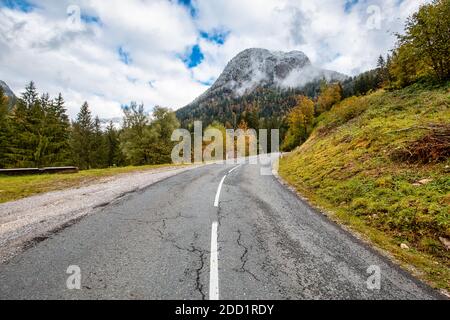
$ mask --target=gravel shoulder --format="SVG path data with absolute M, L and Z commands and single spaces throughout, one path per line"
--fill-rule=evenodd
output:
M 80 220 L 86 215 L 94 213 L 110 203 L 118 200 L 131 193 L 136 192 L 165 179 L 186 171 L 193 170 L 199 166 L 192 166 L 188 167 L 169 167 L 140 172 L 129 173 L 100 179 L 95 183 L 84 186 L 42 194 L 7 203 L 0 204 L 0 263 L 6 263 L 13 257 L 33 245 L 46 239 L 52 234 L 64 229 Z

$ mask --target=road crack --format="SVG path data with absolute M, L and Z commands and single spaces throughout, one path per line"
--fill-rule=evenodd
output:
M 246 265 L 248 261 L 248 258 L 249 248 L 243 244 L 242 239 L 242 232 L 239 230 L 237 230 L 238 235 L 237 242 L 238 246 L 244 249 L 243 253 L 240 258 L 241 264 L 240 268 L 233 269 L 237 272 L 250 274 L 249 275 L 252 277 L 257 281 L 261 281 L 255 276 L 256 275 L 246 268 Z
M 163 231 L 159 228 L 155 229 L 155 230 L 160 238 L 164 241 L 169 243 L 174 246 L 177 250 L 184 251 L 196 255 L 198 260 L 198 266 L 194 269 L 187 268 L 185 271 L 185 275 L 187 276 L 191 274 L 191 272 L 195 272 L 195 290 L 199 292 L 202 300 L 206 300 L 206 295 L 204 291 L 204 285 L 201 280 L 201 276 L 204 270 L 209 252 L 201 249 L 195 246 L 193 241 L 190 245 L 190 247 L 184 247 L 178 244 L 176 240 L 169 237 L 165 236 Z M 198 239 L 198 235 L 196 232 L 194 235 L 194 241 Z

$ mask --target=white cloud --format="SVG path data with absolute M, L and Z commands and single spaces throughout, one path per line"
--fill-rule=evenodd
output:
M 349 74 L 355 74 L 373 67 L 379 54 L 386 53 L 394 44 L 393 32 L 401 31 L 404 19 L 426 1 L 418 0 L 387 0 L 359 1 L 349 13 L 344 12 L 345 1 L 323 0 L 314 1 L 300 0 L 194 0 L 197 14 L 194 19 L 188 9 L 175 1 L 161 0 L 82 0 L 76 1 L 28 0 L 39 7 L 27 13 L 2 7 L 0 11 L 0 78 L 8 83 L 16 93 L 20 92 L 28 81 L 34 80 L 41 92 L 46 91 L 53 95 L 62 92 L 66 100 L 70 115 L 74 117 L 83 101 L 88 100 L 94 113 L 105 118 L 121 116 L 120 106 L 134 100 L 144 103 L 149 109 L 155 105 L 163 105 L 177 109 L 189 103 L 207 88 L 204 84 L 217 78 L 229 60 L 245 48 L 258 47 L 282 51 L 303 50 L 317 66 Z M 99 17 L 100 23 L 83 24 L 82 28 L 74 29 L 67 25 L 67 7 L 73 3 L 79 5 L 84 16 Z M 204 56 L 203 62 L 190 71 L 179 58 L 194 44 L 199 44 Z M 368 16 L 367 7 L 376 4 L 381 10 L 381 28 L 373 30 L 366 28 Z M 210 32 L 214 30 L 230 31 L 223 45 L 201 38 L 200 31 Z M 131 63 L 127 66 L 119 59 L 118 50 L 121 46 L 130 55 Z

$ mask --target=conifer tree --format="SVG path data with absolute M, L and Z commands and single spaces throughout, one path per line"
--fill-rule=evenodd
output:
M 106 163 L 108 167 L 117 166 L 121 164 L 121 159 L 119 145 L 119 141 L 118 132 L 114 126 L 113 122 L 110 121 L 106 129 L 105 137 L 106 145 Z
M 103 168 L 107 166 L 106 161 L 106 144 L 105 137 L 102 131 L 101 126 L 101 121 L 97 115 L 94 121 L 94 129 L 92 145 L 92 161 L 91 166 L 94 168 Z
M 70 164 L 70 146 L 69 142 L 70 124 L 64 104 L 64 99 L 60 93 L 58 97 L 49 103 L 46 108 L 46 125 L 47 131 L 50 137 L 50 144 L 48 150 L 49 154 L 48 161 L 49 165 L 56 166 Z
M 73 124 L 72 134 L 71 141 L 73 158 L 76 165 L 81 169 L 88 169 L 92 167 L 92 159 L 93 161 L 92 153 L 94 130 L 94 124 L 90 110 L 87 101 L 82 106 L 76 120 Z
M 25 89 L 25 91 L 17 103 L 13 115 L 12 138 L 11 145 L 11 165 L 15 167 L 36 167 L 40 166 L 42 153 L 46 143 L 42 131 L 42 125 L 44 114 L 41 104 L 41 99 L 39 99 L 34 83 L 30 82 Z
M 10 140 L 10 129 L 8 104 L 8 98 L 4 94 L 3 90 L 0 86 L 0 168 L 4 168 L 8 166 L 9 161 L 8 160 L 8 152 Z

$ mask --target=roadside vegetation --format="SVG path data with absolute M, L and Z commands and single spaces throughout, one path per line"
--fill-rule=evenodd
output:
M 74 174 L 50 174 L 36 175 L 14 176 L 0 176 L 0 203 L 11 201 L 42 193 L 70 188 L 75 188 L 99 182 L 99 179 L 135 172 L 142 172 L 178 166 L 174 165 L 147 165 L 138 167 L 134 166 L 99 169 L 84 170 Z
M 337 219 L 353 227 L 382 247 L 388 249 L 397 257 L 422 269 L 428 278 L 441 287 L 450 289 L 450 255 L 445 243 L 450 237 L 450 143 L 450 84 L 439 88 L 431 90 L 415 86 L 392 92 L 379 91 L 365 97 L 349 98 L 322 115 L 322 119 L 307 142 L 280 161 L 280 175 L 315 204 L 334 214 Z M 447 148 L 428 153 L 426 157 L 415 157 L 409 161 L 404 161 L 398 154 L 411 154 L 407 151 L 411 145 L 423 143 L 425 137 L 435 137 L 435 127 L 445 129 Z M 400 248 L 401 244 L 408 246 L 407 251 Z
M 98 117 L 93 118 L 87 101 L 82 105 L 79 113 L 74 121 L 70 121 L 66 112 L 64 99 L 60 93 L 54 100 L 47 94 L 39 95 L 33 81 L 25 89 L 21 96 L 11 108 L 9 101 L 0 88 L 0 168 L 46 167 L 51 166 L 76 166 L 83 170 L 134 165 L 144 165 L 170 163 L 170 156 L 173 145 L 170 139 L 173 130 L 180 126 L 174 112 L 167 108 L 159 107 L 154 108 L 152 118 L 145 112 L 144 106 L 131 102 L 129 106 L 123 107 L 123 125 L 120 129 L 111 122 L 104 126 Z
M 280 160 L 280 175 L 313 203 L 328 212 L 332 217 L 348 226 L 390 253 L 405 265 L 412 266 L 427 280 L 436 287 L 450 290 L 450 81 L 449 55 L 450 43 L 446 37 L 450 23 L 450 1 L 440 0 L 424 6 L 406 21 L 405 35 L 398 35 L 398 45 L 386 59 L 380 57 L 377 69 L 344 83 L 323 86 L 319 99 L 304 102 L 305 98 L 298 98 L 298 106 L 291 111 L 290 117 L 309 121 L 297 121 L 289 127 L 288 135 L 297 140 L 285 140 L 284 150 L 294 152 Z M 311 121 L 310 112 L 304 106 L 314 104 L 315 116 Z M 373 84 L 371 88 L 362 85 Z

